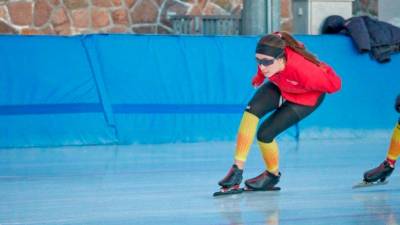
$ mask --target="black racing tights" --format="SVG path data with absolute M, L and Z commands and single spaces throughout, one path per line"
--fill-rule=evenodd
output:
M 268 113 L 275 110 L 260 126 L 257 135 L 257 139 L 262 142 L 267 143 L 272 142 L 277 135 L 298 122 L 313 112 L 323 101 L 325 94 L 322 94 L 318 99 L 316 105 L 312 106 L 306 106 L 287 101 L 285 101 L 280 106 L 281 94 L 279 88 L 271 82 L 268 82 L 259 88 L 247 106 L 246 111 L 255 115 L 260 119 Z

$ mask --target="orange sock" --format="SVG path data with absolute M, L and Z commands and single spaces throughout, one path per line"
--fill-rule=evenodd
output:
M 257 127 L 259 120 L 259 118 L 253 114 L 249 113 L 250 112 L 245 111 L 242 118 L 239 128 L 238 134 L 237 137 L 237 141 L 235 155 L 235 159 L 241 161 L 246 161 L 251 145 L 253 142 Z
M 259 145 L 266 167 L 268 171 L 274 174 L 277 174 L 279 171 L 279 149 L 277 144 L 275 140 L 274 140 L 270 143 L 265 143 L 258 141 Z
M 393 131 L 391 139 L 390 146 L 387 153 L 387 161 L 393 166 L 394 166 L 396 161 L 398 158 L 400 154 L 400 125 L 398 122 L 397 124 Z

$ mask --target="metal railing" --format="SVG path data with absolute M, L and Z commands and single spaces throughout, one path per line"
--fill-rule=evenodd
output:
M 201 16 L 179 15 L 169 17 L 172 23 L 172 27 L 176 34 L 193 34 L 216 35 L 239 35 L 241 30 L 241 21 L 240 17 L 232 16 L 225 16 L 221 15 L 217 16 Z

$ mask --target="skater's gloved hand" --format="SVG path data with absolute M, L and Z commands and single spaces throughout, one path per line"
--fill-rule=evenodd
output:
M 398 95 L 395 102 L 395 107 L 396 111 L 400 113 L 400 95 Z
M 252 82 L 252 86 L 255 87 L 259 87 L 262 83 L 263 85 L 264 79 L 265 81 L 265 77 L 264 75 L 260 69 L 258 65 L 258 67 L 257 74 L 253 77 Z

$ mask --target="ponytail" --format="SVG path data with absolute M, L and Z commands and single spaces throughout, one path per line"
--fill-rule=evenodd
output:
M 317 58 L 316 56 L 315 56 L 311 53 L 307 51 L 303 43 L 302 43 L 298 41 L 292 36 L 289 33 L 285 32 L 275 32 L 277 33 L 273 33 L 278 36 L 285 42 L 286 46 L 290 47 L 292 50 L 301 55 L 308 60 L 317 65 L 320 65 L 321 63 Z

